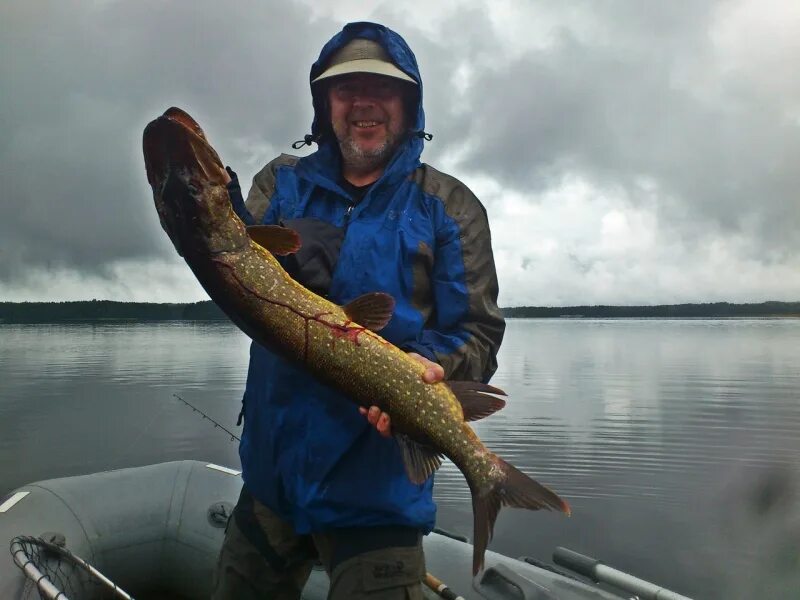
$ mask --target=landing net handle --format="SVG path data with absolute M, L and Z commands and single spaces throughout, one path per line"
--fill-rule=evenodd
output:
M 99 585 L 116 598 L 127 600 L 133 600 L 133 598 L 87 562 L 67 549 L 43 539 L 30 536 L 17 536 L 11 540 L 10 549 L 14 562 L 23 572 L 28 579 L 34 583 L 42 596 L 48 600 L 71 600 L 62 589 L 68 587 L 82 589 L 82 583 L 77 583 L 75 579 L 89 579 L 94 585 Z M 60 589 L 53 580 L 59 583 Z M 77 596 L 74 600 L 80 600 Z

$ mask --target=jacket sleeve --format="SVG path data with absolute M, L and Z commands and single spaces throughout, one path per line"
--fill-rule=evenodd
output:
M 272 205 L 272 200 L 275 193 L 277 184 L 278 170 L 283 166 L 292 167 L 297 161 L 297 157 L 285 154 L 281 154 L 262 168 L 253 178 L 252 184 L 243 207 L 253 220 L 253 224 L 273 224 L 277 222 L 277 216 Z M 234 203 L 234 209 L 239 212 Z
M 414 351 L 443 365 L 446 379 L 488 381 L 497 368 L 496 356 L 504 334 L 505 322 L 502 313 L 497 304 L 498 284 L 492 250 L 490 229 L 485 209 L 471 191 L 461 184 L 451 189 L 440 206 L 442 210 L 438 217 L 436 245 L 431 276 L 433 311 L 428 323 L 417 342 L 403 345 L 405 350 Z
M 264 216 L 270 206 L 270 200 L 273 193 L 275 180 L 274 173 L 270 172 L 265 173 L 270 166 L 268 164 L 264 169 L 254 176 L 251 188 L 244 206 L 253 219 L 255 224 L 262 224 Z

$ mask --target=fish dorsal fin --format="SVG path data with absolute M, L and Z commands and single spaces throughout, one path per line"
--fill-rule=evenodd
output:
M 392 296 L 388 294 L 380 292 L 375 292 L 362 295 L 358 297 L 346 305 L 342 307 L 349 319 L 362 326 L 372 331 L 380 331 L 388 323 L 392 316 L 395 306 L 395 302 Z
M 504 399 L 495 397 L 498 395 L 506 396 L 504 391 L 484 383 L 469 381 L 447 381 L 446 383 L 454 394 L 461 404 L 465 421 L 475 421 L 490 415 L 503 408 L 506 403 Z
M 429 446 L 421 444 L 413 440 L 405 434 L 395 433 L 394 437 L 397 441 L 400 447 L 406 471 L 411 482 L 418 485 L 423 483 L 441 466 L 443 458 L 442 454 L 437 450 Z
M 254 225 L 246 228 L 249 237 L 255 242 L 273 254 L 282 256 L 295 253 L 299 250 L 301 243 L 299 235 L 295 230 L 277 225 Z

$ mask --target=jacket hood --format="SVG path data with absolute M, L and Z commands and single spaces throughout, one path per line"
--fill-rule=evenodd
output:
M 417 131 L 424 131 L 424 112 L 422 106 L 422 83 L 416 59 L 413 53 L 401 36 L 383 25 L 367 22 L 357 22 L 348 24 L 323 47 L 317 60 L 311 67 L 309 83 L 323 72 L 332 55 L 353 39 L 358 38 L 373 40 L 381 45 L 398 68 L 411 77 L 418 84 L 418 98 L 416 114 L 410 129 Z M 311 83 L 314 111 L 314 119 L 312 125 L 312 135 L 316 136 L 320 133 L 327 117 L 322 100 L 314 91 L 314 87 Z
M 410 171 L 418 165 L 423 146 L 423 136 L 425 121 L 422 104 L 423 88 L 418 66 L 415 56 L 403 38 L 397 33 L 382 25 L 369 22 L 354 22 L 347 25 L 324 45 L 318 58 L 311 67 L 309 78 L 313 101 L 314 115 L 310 136 L 306 136 L 305 143 L 310 143 L 312 139 L 318 142 L 320 148 L 313 154 L 300 161 L 310 170 L 329 171 L 330 162 L 335 162 L 338 171 L 338 146 L 332 136 L 323 136 L 327 127 L 328 117 L 324 101 L 311 82 L 323 72 L 333 54 L 355 38 L 363 38 L 375 41 L 383 47 L 395 65 L 414 80 L 418 87 L 416 110 L 409 110 L 411 134 L 392 160 L 388 170 Z M 307 160 L 316 155 L 316 160 Z

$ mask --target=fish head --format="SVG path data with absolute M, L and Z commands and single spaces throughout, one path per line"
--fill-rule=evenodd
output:
M 201 128 L 188 114 L 178 108 L 171 108 L 148 124 L 143 133 L 143 148 L 146 171 L 161 224 L 181 256 L 194 255 L 206 255 L 235 250 L 247 244 L 248 240 L 244 225 L 233 211 L 226 186 L 228 179 L 222 161 L 208 142 Z

